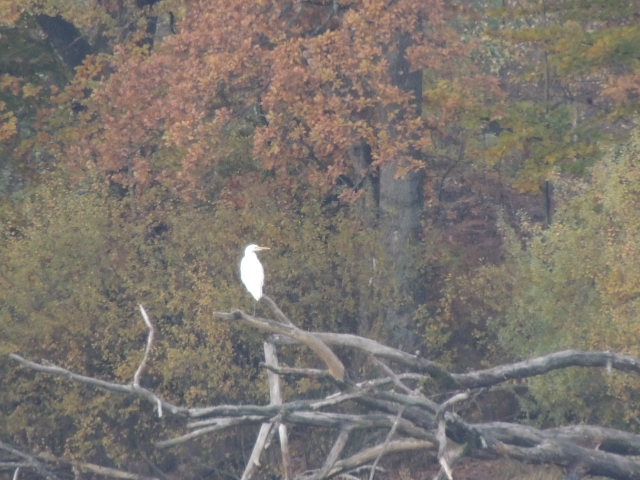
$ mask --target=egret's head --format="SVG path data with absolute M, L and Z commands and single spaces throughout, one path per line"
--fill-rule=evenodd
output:
M 245 254 L 250 254 L 248 253 L 256 252 L 262 250 L 266 250 L 270 249 L 269 247 L 259 246 L 255 244 L 249 244 L 245 249 Z

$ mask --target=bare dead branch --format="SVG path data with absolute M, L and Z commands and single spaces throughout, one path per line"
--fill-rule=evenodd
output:
M 548 429 L 547 432 L 552 436 L 564 440 L 574 442 L 585 447 L 596 448 L 599 450 L 628 455 L 640 456 L 640 436 L 636 434 L 624 432 L 615 429 L 604 427 L 588 425 L 571 425 L 562 427 Z
M 274 313 L 279 321 L 290 326 L 294 326 L 290 319 L 286 316 L 272 299 L 266 295 L 261 296 L 267 303 Z
M 102 380 L 78 374 L 64 368 L 53 365 L 45 365 L 27 360 L 17 354 L 9 354 L 9 358 L 16 361 L 25 367 L 41 372 L 64 377 L 70 380 L 95 387 L 115 393 L 131 395 L 146 399 L 155 405 L 153 406 L 161 405 L 162 409 L 169 412 L 174 415 L 185 416 L 190 412 L 187 408 L 176 406 L 161 399 L 154 393 L 142 387 L 131 385 L 126 385 Z
M 453 463 L 459 456 L 461 452 L 461 448 L 448 448 L 448 441 L 446 433 L 446 421 L 445 414 L 446 410 L 456 403 L 463 401 L 469 398 L 469 392 L 462 392 L 453 396 L 441 404 L 436 414 L 437 430 L 436 436 L 439 445 L 438 452 L 438 461 L 441 466 L 441 470 L 438 474 L 436 479 L 444 473 L 449 480 L 453 480 L 452 469 Z
M 491 386 L 513 379 L 520 379 L 544 374 L 550 371 L 570 367 L 598 367 L 611 368 L 626 372 L 640 373 L 640 359 L 629 355 L 617 354 L 609 351 L 599 352 L 593 352 L 573 350 L 566 350 L 511 364 L 503 365 L 483 370 L 471 372 L 464 374 L 453 374 L 452 376 L 458 385 L 465 388 L 475 388 Z
M 240 410 L 235 411 L 236 417 L 216 417 L 188 424 L 189 428 L 197 428 L 199 433 L 195 435 L 190 434 L 179 437 L 181 443 L 205 433 L 243 424 L 250 424 L 262 421 L 268 421 L 282 414 L 282 419 L 288 423 L 321 427 L 340 428 L 347 426 L 353 429 L 370 429 L 389 428 L 395 423 L 395 416 L 380 413 L 362 414 L 354 414 L 290 409 L 288 403 L 280 406 L 251 407 L 252 415 L 246 413 L 240 414 Z M 406 435 L 422 439 L 435 439 L 435 437 L 426 430 L 405 419 L 399 419 L 398 430 Z M 160 442 L 159 446 L 173 446 L 172 440 Z
M 384 443 L 370 448 L 366 448 L 351 456 L 343 460 L 336 462 L 325 478 L 337 475 L 341 473 L 348 472 L 355 468 L 370 462 L 379 456 L 381 452 L 386 452 L 386 454 L 419 450 L 423 450 L 430 451 L 436 449 L 436 443 L 429 441 L 418 440 L 412 439 L 393 440 L 385 445 Z
M 401 365 L 414 369 L 418 372 L 425 372 L 437 379 L 447 386 L 456 386 L 455 377 L 442 366 L 436 362 L 393 348 L 370 339 L 351 334 L 346 334 L 323 332 L 315 332 L 312 334 L 328 345 L 345 347 L 357 349 L 375 356 L 394 361 Z M 296 343 L 296 339 L 289 337 L 285 334 L 285 336 L 277 336 L 275 340 L 280 344 L 285 344 Z
M 379 462 L 383 455 L 385 455 L 388 447 L 397 429 L 400 419 L 401 419 L 405 409 L 403 406 L 398 413 L 395 421 L 388 433 L 383 443 L 379 455 L 375 459 L 372 466 L 370 471 L 369 480 L 373 480 L 375 475 L 376 469 Z
M 189 409 L 189 416 L 192 418 L 204 418 L 204 420 L 189 422 L 188 427 L 192 428 L 207 425 L 214 421 L 219 416 L 229 416 L 260 415 L 268 419 L 284 412 L 291 412 L 303 410 L 316 411 L 324 408 L 333 407 L 348 401 L 356 399 L 366 394 L 366 392 L 352 392 L 350 393 L 344 393 L 332 394 L 325 398 L 317 400 L 298 400 L 287 402 L 282 405 L 222 405 L 213 407 L 195 408 Z
M 309 479 L 319 479 L 325 478 L 327 474 L 339 458 L 347 443 L 352 429 L 351 427 L 343 427 L 340 431 L 321 469 Z
M 45 463 L 35 456 L 24 452 L 19 449 L 8 444 L 0 441 L 0 449 L 16 457 L 23 459 L 25 463 L 18 464 L 18 466 L 14 472 L 14 477 L 18 474 L 20 467 L 28 468 L 36 472 L 48 480 L 57 480 L 59 477 L 53 474 L 47 467 Z
M 267 444 L 267 437 L 276 425 L 279 433 L 284 474 L 284 479 L 288 480 L 290 466 L 287 429 L 285 425 L 279 422 L 271 421 L 271 422 L 262 424 L 255 444 L 242 476 L 240 480 L 249 480 L 260 465 L 260 457 Z M 282 394 L 278 375 L 269 370 L 268 373 L 268 379 L 271 405 L 282 405 Z M 265 356 L 265 365 L 271 369 L 278 369 L 278 364 L 277 353 L 273 344 L 266 340 L 263 345 Z
M 406 386 L 397 375 L 393 370 L 382 361 L 370 355 L 370 360 L 376 365 L 383 370 L 383 371 L 393 382 L 398 388 L 404 391 L 409 394 L 414 394 L 413 390 Z
M 571 367 L 599 367 L 627 372 L 640 373 L 640 359 L 629 355 L 625 355 L 607 351 L 595 352 L 572 350 L 566 350 L 514 363 L 466 373 L 451 373 L 438 363 L 392 348 L 369 339 L 350 334 L 317 332 L 312 333 L 328 345 L 355 348 L 373 355 L 391 360 L 420 372 L 427 372 L 433 377 L 443 382 L 443 387 L 476 388 L 489 387 L 509 380 L 526 378 L 545 374 L 553 370 Z M 278 336 L 274 339 L 280 344 L 296 343 L 295 339 Z
M 116 393 L 141 397 L 176 415 L 192 419 L 186 426 L 189 431 L 185 434 L 158 442 L 157 446 L 165 448 L 181 444 L 203 436 L 245 425 L 265 424 L 263 437 L 269 439 L 280 427 L 296 425 L 334 429 L 337 434 L 333 446 L 319 469 L 297 476 L 306 480 L 326 478 L 367 466 L 372 477 L 384 455 L 420 449 L 441 466 L 438 478 L 451 477 L 454 462 L 463 455 L 484 458 L 506 457 L 528 462 L 560 465 L 579 475 L 598 475 L 616 479 L 640 478 L 640 435 L 598 426 L 563 426 L 545 430 L 515 423 L 497 422 L 471 423 L 462 414 L 451 411 L 451 407 L 483 389 L 508 381 L 547 373 L 553 370 L 574 367 L 592 367 L 640 374 L 640 359 L 608 352 L 589 352 L 568 350 L 514 363 L 466 373 L 451 373 L 439 364 L 355 335 L 304 332 L 273 311 L 279 321 L 255 317 L 239 312 L 216 314 L 221 319 L 243 321 L 256 328 L 275 334 L 278 343 L 307 345 L 324 360 L 330 373 L 324 370 L 284 367 L 267 360 L 268 375 L 273 378 L 283 375 L 313 379 L 333 378 L 334 393 L 309 399 L 284 401 L 272 391 L 272 405 L 223 405 L 193 408 L 180 407 L 163 402 L 156 394 L 139 386 L 152 346 L 152 334 L 132 385 L 123 385 L 77 374 L 61 367 L 34 363 L 13 353 L 10 358 L 29 368 Z M 329 346 L 355 349 L 370 354 L 385 376 L 380 378 L 363 378 L 344 382 L 344 366 Z M 385 440 L 378 445 L 364 444 L 351 456 L 341 459 L 351 434 L 355 429 L 369 433 L 387 431 Z M 12 468 L 35 469 L 27 457 L 10 458 Z M 428 398 L 421 392 L 428 387 L 434 396 Z M 262 452 L 266 447 L 258 440 L 256 450 Z M 121 478 L 139 479 L 125 471 Z M 259 456 L 249 463 L 259 466 Z M 49 465 L 39 457 L 43 469 Z
M 241 320 L 261 330 L 288 336 L 307 346 L 324 361 L 332 375 L 339 381 L 344 381 L 345 375 L 345 368 L 341 361 L 329 347 L 320 339 L 313 334 L 300 329 L 294 326 L 291 322 L 285 323 L 278 322 L 268 319 L 251 316 L 241 311 L 236 311 L 231 313 L 219 312 L 214 312 L 215 316 L 224 320 Z
M 239 418 L 218 418 L 213 425 L 195 430 L 187 434 L 169 439 L 156 442 L 156 447 L 161 448 L 166 448 L 175 446 L 187 442 L 200 436 L 229 428 L 233 426 L 251 424 L 261 422 L 265 418 L 258 416 L 251 416 L 247 415 Z
M 110 479 L 139 480 L 160 480 L 156 477 L 151 477 L 137 474 L 116 469 L 102 466 L 90 463 L 74 463 L 74 464 L 79 470 L 88 472 L 106 477 Z
M 13 478 L 17 479 L 21 468 L 31 470 L 48 479 L 58 479 L 60 477 L 52 473 L 48 466 L 63 466 L 67 468 L 73 467 L 81 471 L 87 472 L 113 479 L 136 480 L 160 480 L 156 477 L 151 477 L 91 463 L 71 461 L 48 453 L 41 453 L 36 455 L 27 453 L 15 447 L 13 447 L 3 442 L 0 442 L 0 450 L 7 452 L 16 457 L 26 460 L 16 466 L 14 473 Z
M 256 441 L 249 459 L 245 467 L 241 480 L 247 480 L 251 478 L 255 472 L 255 471 L 260 465 L 260 457 L 266 445 L 269 434 L 274 428 L 274 423 L 262 423 Z
M 261 366 L 274 373 L 280 375 L 294 377 L 306 377 L 314 379 L 318 379 L 322 378 L 327 379 L 332 379 L 334 378 L 329 371 L 317 369 L 309 368 L 278 367 L 262 363 Z
M 152 348 L 155 331 L 154 327 L 149 318 L 145 310 L 142 305 L 139 305 L 139 308 L 145 323 L 149 330 L 149 332 L 143 358 L 134 375 L 133 384 L 136 388 L 140 386 L 140 379 L 143 372 L 146 366 L 151 349 Z M 162 416 L 160 409 L 159 416 Z
M 496 453 L 531 463 L 554 464 L 569 467 L 580 463 L 583 473 L 594 476 L 602 476 L 614 479 L 625 480 L 637 478 L 640 470 L 640 457 L 623 456 L 605 452 L 595 449 L 588 449 L 569 442 L 544 437 L 540 442 L 530 447 L 521 446 L 505 442 L 497 441 L 490 446 Z
M 422 395 L 417 395 L 413 394 L 409 395 L 395 392 L 376 392 L 376 397 L 387 401 L 391 401 L 407 407 L 417 407 L 431 414 L 435 415 L 439 407 L 437 403 L 430 400 Z

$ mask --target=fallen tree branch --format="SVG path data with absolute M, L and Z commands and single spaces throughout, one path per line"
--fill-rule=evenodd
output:
M 272 434 L 276 426 L 273 422 L 268 423 L 262 423 L 249 459 L 245 465 L 245 469 L 240 480 L 246 480 L 252 477 L 257 468 L 260 466 L 260 456 L 268 443 L 268 439 Z
M 490 386 L 514 379 L 521 379 L 541 375 L 554 370 L 572 367 L 599 367 L 640 374 L 640 359 L 629 355 L 617 354 L 609 351 L 595 352 L 572 350 L 566 350 L 510 364 L 501 365 L 487 369 L 461 374 L 452 374 L 453 379 L 460 387 L 469 388 L 477 388 Z
M 452 469 L 453 464 L 459 457 L 461 448 L 454 449 L 448 448 L 448 442 L 446 432 L 446 419 L 445 414 L 448 408 L 459 402 L 463 401 L 469 398 L 468 392 L 463 392 L 455 395 L 444 402 L 440 405 L 436 414 L 437 430 L 437 438 L 439 446 L 438 451 L 438 461 L 441 466 L 441 471 L 437 476 L 441 476 L 443 472 L 449 480 L 453 480 Z
M 638 473 L 640 469 L 640 458 L 636 457 L 623 456 L 594 449 L 585 448 L 570 442 L 549 438 L 543 435 L 539 442 L 532 446 L 527 447 L 501 441 L 496 441 L 490 444 L 491 449 L 497 453 L 518 460 L 525 461 L 529 463 L 552 464 L 568 467 L 578 464 L 585 475 L 600 476 L 622 480 L 638 478 Z
M 311 477 L 311 479 L 318 480 L 325 478 L 328 473 L 338 460 L 344 449 L 345 448 L 350 435 L 353 428 L 349 426 L 341 428 L 341 429 L 329 453 L 326 458 L 322 467 L 316 474 Z
M 343 473 L 348 472 L 375 459 L 383 452 L 387 454 L 420 450 L 430 451 L 435 450 L 436 446 L 435 442 L 410 439 L 402 439 L 398 440 L 394 440 L 371 447 L 363 449 L 357 453 L 345 459 L 336 462 L 324 478 L 328 478 Z
M 284 474 L 283 476 L 284 480 L 289 480 L 290 463 L 288 441 L 288 436 L 286 426 L 279 421 L 274 420 L 269 423 L 262 424 L 249 460 L 246 465 L 241 480 L 249 480 L 253 475 L 258 466 L 260 466 L 260 458 L 268 443 L 267 439 L 269 435 L 276 426 L 279 433 Z M 271 405 L 282 405 L 282 394 L 279 376 L 270 370 L 268 372 L 268 380 Z M 267 340 L 263 345 L 265 356 L 265 365 L 274 369 L 278 369 L 278 360 L 276 350 L 274 345 Z
M 371 354 L 377 357 L 387 358 L 407 367 L 428 373 L 435 378 L 445 382 L 442 386 L 465 388 L 479 388 L 492 386 L 509 380 L 526 378 L 545 374 L 553 370 L 571 367 L 599 367 L 627 372 L 640 373 L 640 360 L 634 356 L 619 354 L 608 351 L 594 352 L 574 350 L 566 350 L 514 363 L 466 373 L 450 373 L 441 364 L 392 348 L 369 339 L 350 334 L 316 332 L 312 334 L 328 345 L 354 348 Z M 280 344 L 289 344 L 296 343 L 296 339 L 279 336 L 275 340 Z
M 269 319 L 261 318 L 249 315 L 241 311 L 236 311 L 231 313 L 219 312 L 213 312 L 216 317 L 224 320 L 243 321 L 259 329 L 272 333 L 276 333 L 288 336 L 307 346 L 323 360 L 332 376 L 341 383 L 345 378 L 345 368 L 341 361 L 329 347 L 323 341 L 313 334 L 300 329 L 293 325 L 290 321 L 286 322 L 277 322 Z
M 307 377 L 313 379 L 334 379 L 333 375 L 329 372 L 325 370 L 306 368 L 280 367 L 276 367 L 263 363 L 259 365 L 278 375 L 294 377 Z
M 139 480 L 161 480 L 156 477 L 151 477 L 137 474 L 95 464 L 79 462 L 71 462 L 75 467 L 81 471 L 89 472 L 95 474 L 106 477 L 110 479 Z
M 261 416 L 246 416 L 235 418 L 219 418 L 210 426 L 199 428 L 189 433 L 176 437 L 161 441 L 156 442 L 156 447 L 161 448 L 166 448 L 175 446 L 189 441 L 204 435 L 227 429 L 234 426 L 259 423 L 265 420 L 265 418 Z
M 77 470 L 91 473 L 112 479 L 135 480 L 161 480 L 156 477 L 151 477 L 100 465 L 94 463 L 74 461 L 52 455 L 48 453 L 34 454 L 30 454 L 3 442 L 0 442 L 0 449 L 16 457 L 24 459 L 24 462 L 15 463 L 15 471 L 19 471 L 19 469 L 31 470 L 47 479 L 54 479 L 66 478 L 70 475 L 67 471 L 59 476 L 52 473 L 52 467 L 59 467 L 72 468 Z M 14 478 L 18 478 L 16 473 L 14 471 Z
M 396 419 L 388 433 L 383 443 L 379 455 L 375 459 L 372 466 L 370 471 L 369 480 L 373 480 L 374 478 L 377 466 L 380 460 L 386 453 L 390 443 L 397 429 L 400 420 L 405 410 L 405 407 L 402 407 L 399 411 L 397 415 Z
M 456 383 L 453 375 L 446 370 L 442 365 L 424 358 L 396 349 L 380 343 L 374 340 L 363 337 L 357 335 L 325 332 L 315 332 L 312 334 L 328 345 L 352 348 L 383 358 L 394 361 L 403 366 L 414 369 L 418 372 L 425 372 L 437 379 L 446 386 L 454 386 Z M 289 337 L 284 333 L 274 339 L 279 344 L 287 344 L 296 343 L 296 339 Z
M 462 455 L 479 458 L 506 457 L 526 462 L 560 465 L 579 475 L 598 475 L 621 480 L 640 478 L 640 435 L 610 428 L 585 425 L 561 426 L 544 430 L 516 423 L 496 422 L 471 422 L 464 418 L 464 406 L 482 390 L 502 383 L 544 374 L 554 370 L 577 367 L 611 369 L 640 375 L 640 358 L 608 352 L 562 351 L 522 361 L 464 373 L 452 373 L 439 364 L 355 335 L 304 332 L 279 316 L 284 313 L 273 310 L 279 321 L 250 316 L 242 312 L 217 313 L 218 318 L 242 321 L 256 328 L 276 334 L 276 342 L 281 345 L 293 343 L 307 345 L 326 362 L 327 370 L 284 367 L 272 361 L 267 367 L 269 375 L 288 376 L 291 382 L 300 377 L 310 380 L 333 379 L 320 385 L 318 397 L 275 402 L 271 405 L 222 405 L 203 407 L 181 407 L 165 402 L 140 384 L 153 344 L 153 327 L 143 313 L 149 332 L 144 356 L 136 371 L 132 386 L 109 382 L 78 374 L 57 366 L 33 362 L 11 353 L 10 358 L 25 367 L 119 394 L 136 396 L 158 405 L 159 410 L 190 420 L 186 425 L 187 432 L 156 442 L 157 447 L 167 448 L 240 426 L 264 424 L 264 432 L 254 450 L 263 451 L 269 437 L 281 426 L 330 429 L 336 432 L 334 443 L 324 460 L 316 468 L 297 477 L 301 479 L 321 479 L 342 474 L 347 475 L 356 468 L 367 468 L 372 477 L 384 455 L 421 449 L 442 467 L 438 477 L 454 478 L 454 461 Z M 330 347 L 351 348 L 368 354 L 381 370 L 381 378 L 344 378 L 344 366 Z M 13 468 L 40 468 L 39 475 L 55 479 L 45 464 L 30 463 L 29 457 L 14 457 L 7 463 Z M 351 453 L 347 458 L 341 458 L 354 431 L 361 431 L 369 441 L 357 446 L 349 445 Z M 120 478 L 138 479 L 134 473 L 124 472 Z M 377 443 L 386 430 L 383 443 L 371 445 L 373 437 Z M 335 390 L 327 395 L 326 386 Z
M 16 457 L 23 459 L 23 462 L 16 463 L 16 472 L 21 468 L 28 468 L 34 471 L 48 480 L 57 480 L 59 477 L 53 474 L 43 461 L 36 456 L 26 453 L 15 447 L 0 441 L 0 449 Z M 14 477 L 17 475 L 14 471 Z
M 32 370 L 57 376 L 61 376 L 73 381 L 115 393 L 131 395 L 145 399 L 154 404 L 156 408 L 159 404 L 164 411 L 169 411 L 172 415 L 187 416 L 190 409 L 174 405 L 159 398 L 156 394 L 149 390 L 142 387 L 109 382 L 91 377 L 78 374 L 64 368 L 53 365 L 44 365 L 25 359 L 18 354 L 12 353 L 9 358 Z

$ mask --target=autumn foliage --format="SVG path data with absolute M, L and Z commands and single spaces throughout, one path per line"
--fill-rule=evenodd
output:
M 217 198 L 233 176 L 243 182 L 255 180 L 256 168 L 276 174 L 283 185 L 303 180 L 330 189 L 342 175 L 353 178 L 375 174 L 377 166 L 392 161 L 404 169 L 425 169 L 432 144 L 429 132 L 437 126 L 429 120 L 438 114 L 421 115 L 421 92 L 403 89 L 402 79 L 426 69 L 437 72 L 446 70 L 469 50 L 447 23 L 454 11 L 442 1 L 421 2 L 329 2 L 292 4 L 266 1 L 223 7 L 211 2 L 192 2 L 179 23 L 179 34 L 168 37 L 152 49 L 130 44 L 117 46 L 112 57 L 91 59 L 76 75 L 75 82 L 85 88 L 100 79 L 88 98 L 72 98 L 84 106 L 74 141 L 62 153 L 71 167 L 94 171 L 127 188 L 144 189 L 153 184 L 166 185 L 186 198 Z M 360 171 L 350 158 L 350 149 L 363 142 L 372 150 L 369 171 Z M 347 198 L 355 192 L 348 190 L 342 192 Z
M 244 401 L 266 402 L 258 334 L 211 320 L 212 311 L 253 306 L 237 279 L 237 265 L 243 246 L 254 241 L 268 245 L 266 290 L 301 328 L 358 333 L 388 341 L 401 311 L 421 353 L 458 366 L 524 357 L 561 348 L 609 349 L 638 355 L 637 300 L 640 281 L 635 265 L 640 235 L 637 223 L 638 146 L 637 129 L 640 41 L 637 1 L 558 1 L 450 2 L 443 0 L 198 1 L 192 0 L 63 2 L 0 0 L 0 251 L 0 353 L 18 352 L 48 359 L 87 374 L 124 381 L 135 371 L 144 334 L 134 306 L 143 302 L 157 321 L 160 337 L 148 380 L 159 394 L 187 404 Z M 79 390 L 65 391 L 55 383 L 0 364 L 0 437 L 67 456 L 124 465 L 134 463 L 134 446 L 169 471 L 185 459 L 178 454 L 157 454 L 145 438 L 171 426 L 149 426 L 148 415 L 129 405 L 123 413 L 102 394 L 86 404 Z M 613 423 L 637 418 L 637 383 L 616 374 L 595 379 L 572 374 L 530 384 L 517 414 L 546 425 L 566 418 Z M 71 26 L 89 53 L 75 66 L 63 52 L 65 39 L 44 28 L 43 19 Z M 223 464 L 239 450 L 230 444 L 211 463 Z M 285 360 L 305 366 L 311 359 L 302 351 Z M 44 419 L 42 426 L 29 423 L 38 410 Z M 366 360 L 353 357 L 353 368 L 366 368 Z M 216 450 L 213 439 L 201 448 Z

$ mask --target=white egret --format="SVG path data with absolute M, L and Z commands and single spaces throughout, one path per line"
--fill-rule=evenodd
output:
M 257 302 L 262 296 L 262 290 L 264 283 L 264 270 L 256 254 L 257 251 L 266 250 L 270 248 L 253 244 L 249 244 L 245 249 L 243 258 L 240 264 L 240 270 L 241 280 L 249 292 L 255 299 Z

